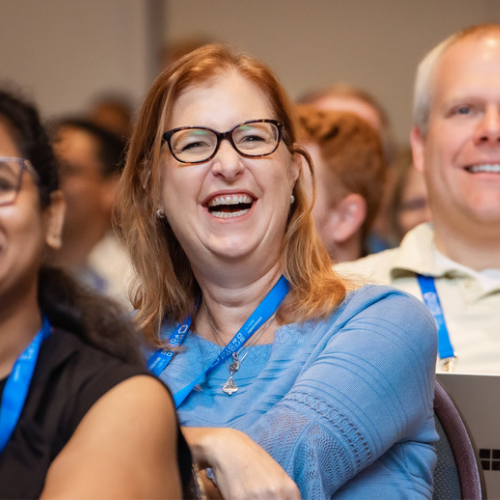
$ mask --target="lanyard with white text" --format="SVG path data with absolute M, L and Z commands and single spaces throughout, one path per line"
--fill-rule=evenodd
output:
M 446 368 L 450 369 L 452 360 L 456 358 L 450 339 L 448 330 L 444 316 L 444 314 L 435 285 L 434 277 L 417 274 L 417 279 L 420 287 L 424 302 L 434 318 L 438 329 L 438 346 L 439 356 L 442 362 L 443 367 L 447 372 Z
M 159 349 L 148 359 L 148 368 L 157 378 L 165 369 L 175 354 L 175 352 L 166 348 Z M 179 325 L 174 333 L 170 337 L 168 343 L 168 347 L 177 347 L 181 345 L 190 327 L 192 320 L 189 315 L 184 322 Z
M 268 320 L 277 309 L 289 291 L 289 285 L 287 280 L 282 276 L 276 284 L 262 301 L 240 329 L 208 368 L 193 381 L 174 395 L 174 402 L 177 409 L 193 389 L 207 374 L 221 364 L 242 346 L 252 335 L 257 330 Z M 153 373 L 157 375 L 163 371 L 170 361 L 174 353 L 167 357 L 164 349 L 160 349 L 149 359 L 148 366 Z M 171 336 L 169 343 L 176 346 L 180 345 L 184 339 L 191 323 L 191 319 L 189 318 L 183 322 Z M 158 367 L 163 366 L 161 370 Z
M 168 348 L 159 349 L 148 359 L 148 368 L 157 378 L 165 369 L 175 354 L 176 353 L 169 348 L 173 347 L 177 347 L 181 345 L 189 330 L 192 320 L 189 315 L 184 322 L 179 325 L 174 333 L 170 337 L 168 343 Z M 200 299 L 199 297 L 195 305 L 195 311 L 198 307 Z
M 1 400 L 0 411 L 0 453 L 2 452 L 9 440 L 16 426 L 25 403 L 28 391 L 32 378 L 41 345 L 43 340 L 50 335 L 51 327 L 47 319 L 44 316 L 42 327 L 31 342 L 17 359 L 5 385 Z

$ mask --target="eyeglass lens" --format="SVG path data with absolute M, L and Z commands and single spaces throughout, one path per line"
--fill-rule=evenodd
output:
M 0 205 L 6 205 L 14 202 L 17 194 L 20 188 L 22 171 L 23 169 L 23 164 L 21 160 L 17 161 L 12 159 L 6 160 L 0 158 Z
M 240 154 L 251 157 L 264 156 L 273 152 L 276 148 L 279 137 L 279 130 L 276 124 L 268 122 L 257 122 L 242 124 L 232 130 L 231 135 L 233 145 Z M 199 128 L 181 129 L 174 133 L 170 139 L 170 143 L 173 155 L 179 160 L 185 162 L 202 162 L 210 158 L 216 149 L 218 144 L 218 138 L 215 132 L 208 129 Z

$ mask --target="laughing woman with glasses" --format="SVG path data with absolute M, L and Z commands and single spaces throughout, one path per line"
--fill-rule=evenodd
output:
M 43 264 L 46 250 L 59 247 L 64 205 L 58 186 L 57 171 L 51 147 L 33 106 L 10 93 L 0 90 L 0 498 L 181 498 L 181 481 L 190 475 L 189 451 L 178 429 L 173 404 L 166 388 L 143 368 L 134 331 L 117 307 L 80 289 L 69 277 Z M 144 465 L 137 467 L 137 457 Z
M 333 273 L 328 255 L 317 239 L 311 215 L 311 202 L 303 184 L 302 163 L 310 165 L 307 154 L 295 144 L 296 122 L 290 101 L 268 67 L 248 56 L 234 53 L 217 43 L 193 51 L 161 75 L 148 93 L 132 137 L 121 185 L 120 222 L 137 273 L 133 301 L 138 310 L 135 319 L 153 346 L 148 366 L 171 387 L 183 428 L 208 494 L 228 499 L 251 498 L 431 498 L 434 460 L 433 386 L 437 339 L 433 320 L 418 301 L 390 288 L 369 286 L 357 289 Z

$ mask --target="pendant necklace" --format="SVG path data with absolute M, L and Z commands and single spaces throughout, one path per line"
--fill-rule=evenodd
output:
M 231 396 L 233 393 L 238 391 L 238 388 L 234 382 L 233 375 L 239 370 L 240 364 L 248 354 L 249 350 L 247 350 L 240 360 L 238 357 L 238 353 L 232 353 L 233 360 L 230 366 L 228 363 L 227 363 L 230 375 L 229 378 L 223 386 L 222 389 L 223 392 Z
M 232 361 L 230 365 L 227 361 L 225 361 L 229 371 L 229 378 L 222 387 L 222 391 L 229 396 L 238 391 L 238 386 L 235 384 L 233 376 L 239 369 L 241 364 L 249 352 L 250 351 L 249 347 L 258 340 L 267 329 L 277 313 L 275 311 L 271 316 L 262 326 L 259 332 L 253 335 L 249 340 L 248 344 L 243 346 L 239 353 L 234 351 L 232 354 Z M 221 343 L 222 339 L 222 336 L 214 323 L 211 312 L 205 304 L 205 308 L 207 312 L 208 321 L 218 345 L 222 349 Z M 241 358 L 239 356 L 245 347 L 247 349 Z

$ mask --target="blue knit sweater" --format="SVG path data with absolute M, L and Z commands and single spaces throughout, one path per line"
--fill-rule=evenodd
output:
M 416 499 L 432 497 L 432 473 L 435 462 L 434 443 L 437 439 L 432 410 L 437 337 L 434 321 L 422 303 L 403 293 L 387 287 L 367 286 L 349 294 L 338 308 L 327 319 L 287 325 L 276 330 L 274 344 L 251 346 L 234 379 L 239 391 L 229 397 L 220 390 L 229 377 L 228 365 L 223 364 L 210 373 L 178 409 L 182 426 L 230 427 L 244 432 L 269 453 L 297 483 L 303 499 Z M 196 378 L 220 352 L 220 347 L 190 332 L 183 345 L 187 349 L 177 354 L 161 376 L 174 393 Z

